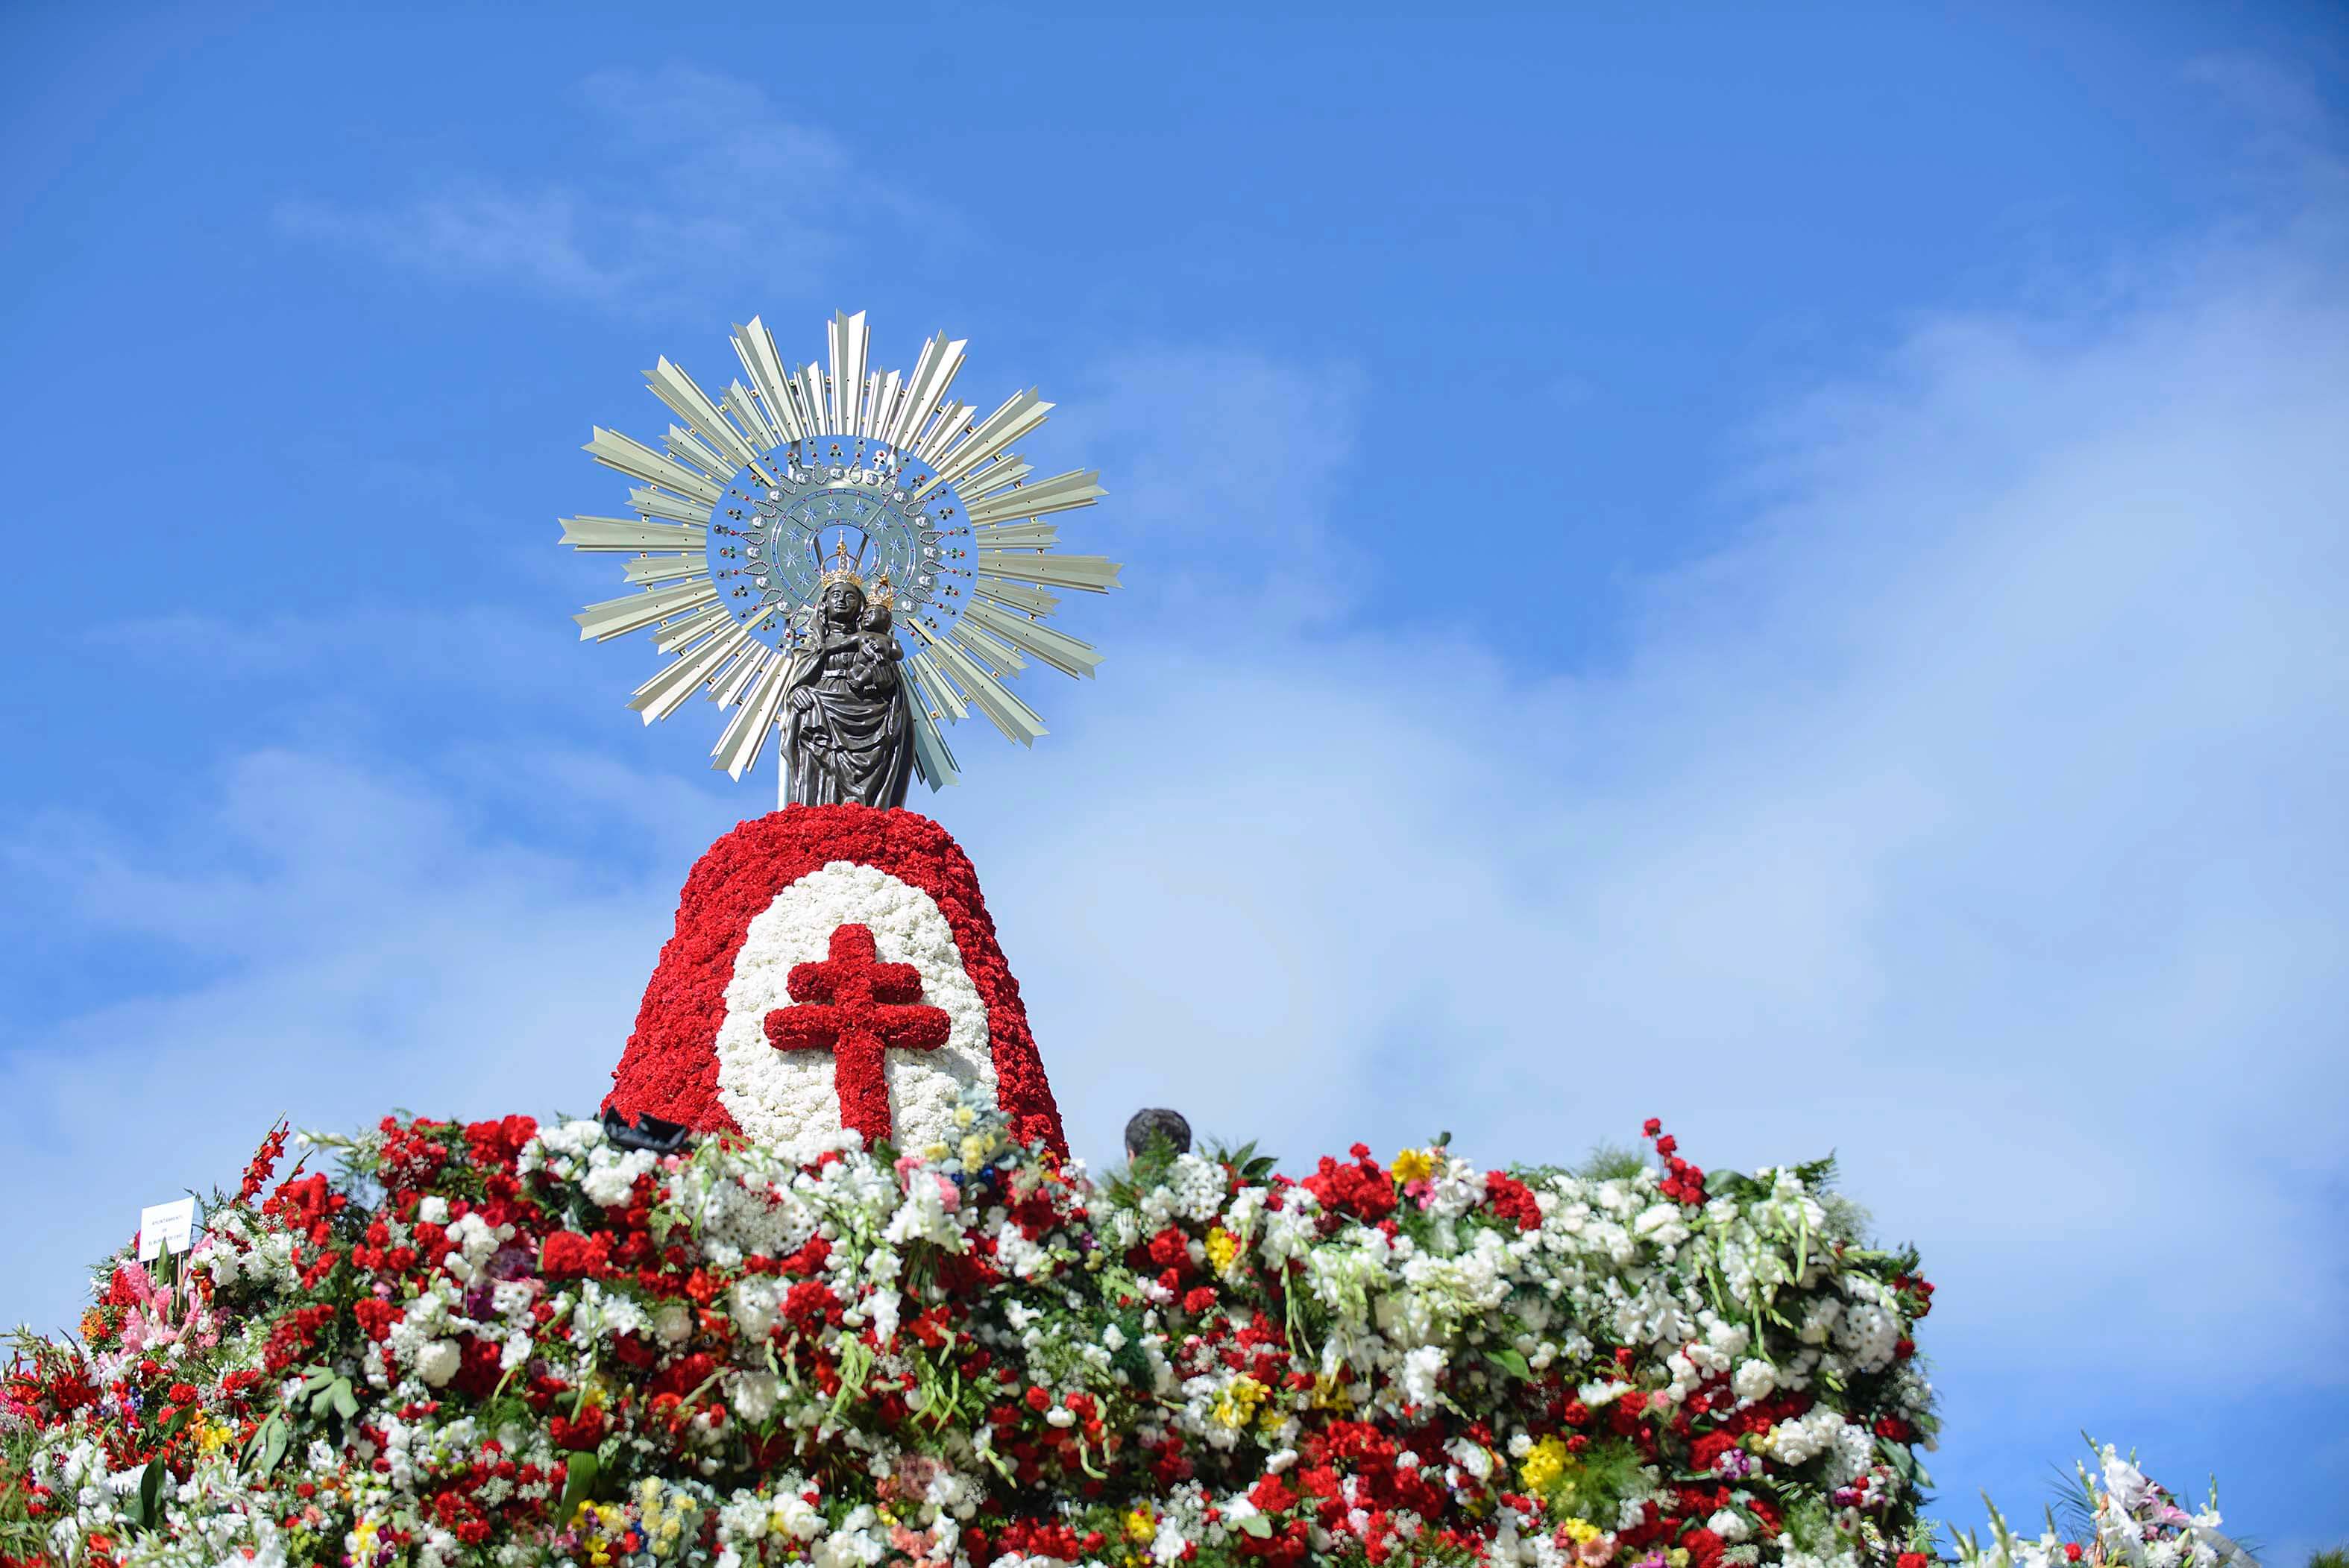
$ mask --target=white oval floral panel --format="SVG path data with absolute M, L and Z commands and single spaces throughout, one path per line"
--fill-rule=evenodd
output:
M 744 1134 L 802 1161 L 859 1140 L 843 1124 L 832 1051 L 780 1049 L 769 1041 L 764 1023 L 770 1011 L 795 1006 L 786 988 L 792 966 L 827 959 L 833 934 L 844 923 L 869 927 L 880 962 L 913 965 L 921 976 L 924 1005 L 943 1009 L 951 1022 L 947 1043 L 934 1050 L 888 1049 L 885 1062 L 895 1145 L 909 1151 L 951 1139 L 953 1111 L 963 1092 L 977 1085 L 991 1099 L 996 1084 L 986 1006 L 966 969 L 947 921 L 930 895 L 875 868 L 843 861 L 830 862 L 786 887 L 750 924 L 725 993 L 727 1014 L 717 1037 L 719 1099 Z

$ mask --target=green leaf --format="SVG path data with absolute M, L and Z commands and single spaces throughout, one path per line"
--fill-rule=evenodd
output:
M 358 1407 L 351 1383 L 347 1377 L 337 1377 L 328 1390 L 331 1397 L 333 1408 L 346 1421 L 354 1419 L 358 1412 Z
M 1521 1381 L 1530 1381 L 1534 1375 L 1529 1364 L 1524 1355 L 1513 1347 L 1497 1351 L 1488 1350 L 1485 1353 L 1485 1358 L 1500 1370 Z
M 274 1414 L 264 1427 L 265 1436 L 263 1445 L 259 1473 L 264 1476 L 270 1473 L 283 1459 L 289 1443 L 289 1427 L 281 1415 Z
M 566 1478 L 557 1518 L 558 1524 L 566 1525 L 575 1513 L 578 1504 L 587 1499 L 597 1479 L 600 1466 L 595 1452 L 584 1450 L 573 1453 L 566 1462 Z
M 1252 1514 L 1237 1522 L 1237 1527 L 1244 1532 L 1257 1539 L 1268 1539 L 1274 1532 L 1272 1522 L 1261 1514 Z
M 152 1529 L 160 1523 L 160 1497 L 165 1473 L 163 1458 L 159 1454 L 150 1461 L 141 1478 L 138 1493 L 137 1520 L 141 1528 Z

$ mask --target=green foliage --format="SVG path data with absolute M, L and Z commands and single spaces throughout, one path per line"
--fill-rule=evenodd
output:
M 1633 1179 L 1646 1167 L 1647 1161 L 1640 1152 L 1621 1145 L 1603 1144 L 1594 1148 L 1583 1161 L 1570 1169 L 1571 1173 L 1585 1180 L 1597 1181 Z
M 1612 1522 L 1619 1499 L 1630 1493 L 1640 1480 L 1642 1459 L 1637 1449 L 1628 1443 L 1601 1444 L 1567 1460 L 1559 1480 L 1547 1490 L 1547 1496 L 1565 1515 Z

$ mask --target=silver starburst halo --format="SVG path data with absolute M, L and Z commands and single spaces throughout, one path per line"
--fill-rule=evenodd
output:
M 959 778 L 940 727 L 978 712 L 1023 746 L 1047 733 L 1041 718 L 1006 684 L 1034 661 L 1090 678 L 1101 658 L 1092 646 L 1045 625 L 1062 589 L 1101 593 L 1116 586 L 1120 565 L 1097 556 L 1060 555 L 1054 513 L 1092 504 L 1104 494 L 1094 469 L 1030 481 L 1031 468 L 1009 448 L 1042 424 L 1053 405 L 1025 389 L 986 416 L 949 397 L 967 344 L 938 334 L 924 345 L 909 375 L 869 367 L 866 316 L 861 312 L 828 323 L 828 364 L 788 368 L 761 319 L 733 328 L 732 346 L 745 373 L 715 399 L 665 356 L 647 374 L 647 387 L 676 415 L 660 451 L 598 426 L 585 451 L 634 480 L 633 516 L 562 519 L 562 542 L 583 552 L 629 555 L 623 575 L 638 591 L 587 607 L 575 617 L 583 641 L 603 642 L 647 630 L 669 662 L 629 699 L 647 724 L 670 716 L 698 692 L 730 713 L 710 764 L 737 779 L 752 770 L 779 724 L 791 655 L 812 633 L 824 575 L 844 564 L 869 584 L 886 577 L 911 688 L 916 772 L 935 789 Z

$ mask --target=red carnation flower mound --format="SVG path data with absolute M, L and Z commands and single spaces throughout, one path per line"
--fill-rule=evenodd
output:
M 751 922 L 793 882 L 832 862 L 845 861 L 874 868 L 930 896 L 947 920 L 968 974 L 987 1011 L 998 1101 L 1019 1139 L 1067 1154 L 1061 1122 L 1009 966 L 1003 956 L 970 861 L 941 826 L 911 811 L 840 805 L 789 808 L 743 823 L 718 841 L 694 867 L 683 890 L 674 934 L 661 954 L 603 1107 L 634 1120 L 648 1115 L 703 1132 L 740 1130 L 719 1098 L 716 1039 L 726 1017 L 726 990 Z

